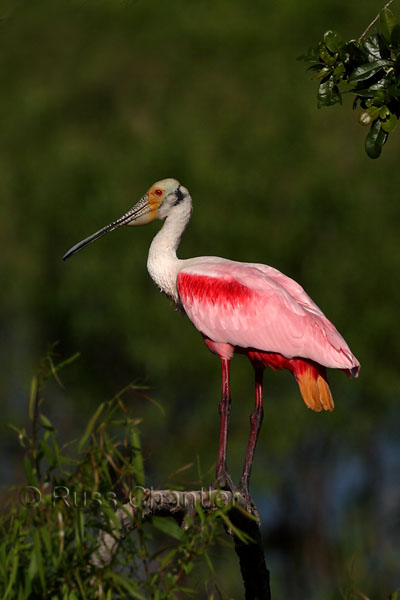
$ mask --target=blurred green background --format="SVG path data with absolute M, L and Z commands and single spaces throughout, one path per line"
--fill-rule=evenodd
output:
M 371 598 L 384 598 L 400 584 L 400 453 L 399 434 L 400 411 L 399 340 L 400 272 L 399 132 L 392 134 L 379 160 L 367 159 L 363 146 L 366 131 L 359 126 L 348 97 L 344 107 L 316 110 L 316 83 L 295 58 L 317 42 L 327 28 L 338 30 L 348 39 L 358 37 L 382 6 L 379 2 L 350 3 L 344 0 L 265 1 L 197 0 L 42 0 L 19 2 L 1 1 L 0 104 L 0 208 L 1 272 L 0 388 L 2 412 L 0 481 L 4 485 L 21 481 L 22 452 L 7 423 L 24 424 L 30 380 L 49 343 L 57 341 L 60 359 L 79 351 L 82 357 L 62 374 L 65 389 L 52 389 L 46 410 L 66 441 L 77 435 L 98 403 L 112 396 L 132 380 L 149 386 L 148 395 L 163 406 L 165 414 L 144 397 L 131 395 L 141 426 L 149 487 L 176 483 L 187 487 L 213 481 L 218 441 L 220 378 L 219 360 L 207 350 L 195 329 L 157 290 L 146 272 L 147 249 L 159 225 L 116 231 L 63 264 L 61 257 L 70 246 L 124 213 L 157 178 L 176 177 L 191 190 L 195 212 L 180 249 L 181 258 L 208 254 L 270 264 L 299 281 L 339 329 L 362 364 L 360 379 L 351 381 L 333 371 L 330 380 L 336 408 L 333 414 L 315 414 L 305 408 L 293 379 L 288 373 L 267 371 L 265 379 L 265 418 L 253 469 L 252 492 L 261 514 L 274 597 L 316 600 L 339 598 L 342 591 L 356 586 Z M 243 356 L 232 360 L 233 405 L 227 458 L 233 476 L 238 480 L 244 456 L 253 401 L 253 371 Z M 216 574 L 210 577 L 230 597 L 243 595 L 235 556 L 215 550 Z M 177 476 L 171 473 L 190 462 L 194 465 Z

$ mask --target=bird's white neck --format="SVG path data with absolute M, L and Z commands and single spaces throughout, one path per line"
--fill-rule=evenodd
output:
M 183 261 L 177 258 L 176 252 L 182 235 L 190 219 L 192 211 L 192 203 L 191 198 L 188 194 L 181 202 L 172 207 L 161 229 L 154 238 L 150 246 L 147 263 L 147 268 L 151 277 L 161 290 L 169 296 L 176 302 L 178 301 L 177 286 L 176 281 L 179 269 Z

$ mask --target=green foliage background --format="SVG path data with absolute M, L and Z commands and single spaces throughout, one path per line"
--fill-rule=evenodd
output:
M 309 63 L 308 70 L 314 72 L 314 79 L 318 79 L 318 107 L 331 106 L 342 102 L 342 93 L 350 93 L 354 95 L 353 109 L 360 105 L 364 110 L 358 116 L 359 123 L 364 126 L 370 126 L 365 142 L 365 149 L 370 158 L 378 158 L 390 133 L 396 129 L 400 112 L 400 27 L 394 14 L 388 7 L 394 0 L 390 0 L 357 40 L 346 41 L 339 33 L 329 30 L 324 35 L 324 40 L 298 59 Z
M 384 597 L 399 584 L 399 480 L 400 447 L 398 442 L 400 363 L 398 326 L 400 250 L 399 240 L 398 159 L 400 144 L 397 130 L 391 135 L 381 158 L 373 162 L 364 155 L 363 132 L 351 113 L 351 99 L 343 99 L 348 108 L 316 109 L 315 86 L 295 58 L 316 43 L 328 27 L 341 32 L 346 39 L 357 37 L 382 6 L 376 2 L 350 3 L 340 0 L 284 2 L 209 0 L 136 0 L 43 0 L 19 2 L 1 1 L 0 108 L 2 119 L 0 142 L 1 337 L 2 461 L 0 472 L 3 483 L 20 482 L 22 457 L 8 422 L 23 422 L 30 379 L 49 342 L 59 340 L 58 351 L 63 358 L 80 350 L 82 356 L 63 376 L 65 391 L 54 390 L 47 413 L 65 440 L 77 435 L 96 406 L 133 380 L 149 385 L 151 398 L 162 404 L 165 414 L 144 397 L 132 399 L 141 430 L 148 485 L 197 484 L 200 470 L 211 484 L 218 440 L 219 364 L 204 346 L 198 333 L 157 291 L 146 273 L 147 246 L 158 227 L 117 230 L 63 265 L 61 257 L 70 246 L 125 212 L 157 178 L 176 177 L 191 190 L 195 214 L 179 250 L 182 257 L 207 254 L 271 264 L 300 281 L 345 337 L 363 366 L 357 382 L 332 372 L 330 379 L 337 408 L 333 414 L 314 414 L 306 409 L 289 374 L 268 372 L 265 379 L 265 419 L 253 472 L 252 490 L 262 515 L 276 598 L 334 599 L 349 580 L 373 598 Z M 229 466 L 238 480 L 246 446 L 253 391 L 251 368 L 241 356 L 232 363 L 233 408 L 229 442 Z M 219 583 L 231 596 L 241 596 L 235 558 L 218 562 Z M 171 477 L 176 470 L 189 463 L 200 464 Z

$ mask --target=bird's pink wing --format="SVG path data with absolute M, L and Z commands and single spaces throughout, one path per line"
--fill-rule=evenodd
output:
M 262 265 L 219 260 L 214 263 L 209 259 L 203 263 L 199 262 L 184 267 L 178 274 L 177 283 L 179 298 L 186 313 L 198 330 L 213 341 L 225 343 L 244 348 L 253 348 L 266 352 L 276 352 L 290 358 L 295 357 L 308 358 L 328 367 L 351 369 L 358 366 L 358 362 L 351 352 L 345 341 L 332 324 L 298 284 L 275 269 Z

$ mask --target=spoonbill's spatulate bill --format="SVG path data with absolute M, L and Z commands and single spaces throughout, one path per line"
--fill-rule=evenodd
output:
M 79 251 L 88 244 L 122 225 L 143 225 L 157 219 L 164 220 L 164 224 L 151 243 L 147 265 L 150 275 L 160 289 L 179 305 L 202 335 L 208 348 L 220 357 L 222 368 L 222 397 L 219 407 L 221 421 L 219 451 L 217 465 L 217 483 L 223 488 L 234 489 L 226 464 L 226 451 L 230 395 L 229 372 L 230 359 L 235 352 L 248 356 L 255 370 L 255 407 L 250 419 L 250 436 L 239 488 L 248 496 L 249 479 L 257 440 L 263 416 L 262 396 L 263 372 L 266 366 L 276 369 L 287 369 L 294 375 L 306 405 L 315 411 L 332 410 L 334 406 L 326 375 L 326 367 L 340 369 L 350 376 L 358 376 L 360 365 L 344 339 L 299 284 L 272 267 L 263 264 L 238 262 L 211 256 L 183 259 L 177 258 L 176 251 L 192 212 L 192 200 L 187 189 L 174 179 L 165 179 L 154 184 L 135 206 L 117 220 L 72 247 L 64 256 L 64 260 Z

